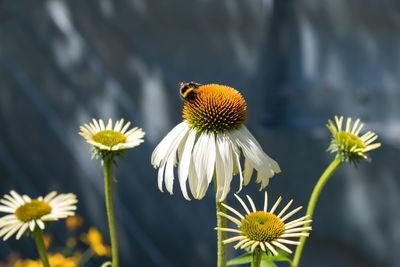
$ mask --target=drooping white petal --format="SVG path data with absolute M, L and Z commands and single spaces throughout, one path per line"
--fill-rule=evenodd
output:
M 253 171 L 254 168 L 253 167 L 248 159 L 245 159 L 244 172 L 244 184 L 245 186 L 248 185 L 251 179 L 251 178 Z
M 198 185 L 196 186 L 197 190 L 196 194 L 199 199 L 203 198 L 207 190 L 208 186 L 212 179 L 214 171 L 216 154 L 215 141 L 215 137 L 213 133 L 209 134 L 205 133 L 201 133 L 193 149 L 192 156 L 194 164 L 194 168 L 196 172 Z
M 216 176 L 217 189 L 216 194 L 216 198 L 219 202 L 223 201 L 230 190 L 230 184 L 232 180 L 233 172 L 233 163 L 229 140 L 222 134 L 216 136 L 216 162 L 215 166 Z
M 237 170 L 239 173 L 239 188 L 237 192 L 235 193 L 239 193 L 242 189 L 243 183 L 244 183 L 244 179 L 240 163 L 240 151 L 236 145 L 234 144 L 229 140 L 231 153 L 232 154 L 234 167 L 234 169 L 236 165 Z
M 178 169 L 178 176 L 181 189 L 183 196 L 188 200 L 190 200 L 189 195 L 188 197 L 186 186 L 186 182 L 188 178 L 189 169 L 191 158 L 191 156 L 196 136 L 196 131 L 192 129 L 190 129 L 188 137 L 183 148 L 181 157 Z
M 272 159 L 264 153 L 260 145 L 254 137 L 248 130 L 244 125 L 240 129 L 233 131 L 229 133 L 232 139 L 241 148 L 246 159 L 248 159 L 251 165 L 260 173 L 262 178 L 261 181 L 266 185 L 266 178 L 272 177 L 276 173 L 280 172 L 279 165 Z M 248 178 L 246 171 L 246 165 L 245 167 L 245 184 Z
M 189 183 L 189 187 L 191 191 L 193 196 L 195 199 L 199 199 L 199 194 L 196 192 L 200 191 L 197 189 L 199 183 L 198 181 L 198 177 L 194 166 L 193 157 L 190 157 L 189 169 L 188 178 Z
M 181 135 L 189 131 L 189 127 L 186 122 L 182 122 L 176 126 L 164 137 L 160 143 L 155 149 L 152 154 L 151 158 L 151 162 L 154 167 L 156 167 L 160 166 L 160 165 L 163 160 L 166 161 L 166 157 L 171 153 L 171 150 L 174 146 L 174 144 Z
M 165 184 L 167 191 L 171 194 L 173 194 L 174 168 L 174 166 L 176 162 L 177 151 L 179 146 L 186 141 L 189 131 L 182 131 L 178 137 L 173 141 L 171 149 L 169 154 L 167 154 L 167 160 L 165 170 Z

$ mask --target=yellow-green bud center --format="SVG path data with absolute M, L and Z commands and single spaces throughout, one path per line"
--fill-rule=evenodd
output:
M 337 142 L 341 147 L 343 149 L 350 151 L 353 147 L 363 149 L 366 147 L 363 141 L 357 136 L 349 132 L 338 132 L 336 137 L 337 141 Z
M 281 236 L 285 229 L 285 225 L 276 215 L 262 211 L 257 211 L 259 212 L 254 212 L 247 215 L 241 222 L 240 229 L 246 237 L 252 240 L 263 242 L 270 242 L 277 239 Z
M 120 132 L 119 132 L 112 130 L 104 130 L 97 133 L 92 137 L 95 142 L 102 144 L 106 146 L 111 147 L 116 145 L 120 143 L 126 143 L 127 141 L 127 139 L 125 135 Z
M 17 208 L 15 212 L 16 217 L 21 221 L 23 222 L 27 222 L 29 221 L 38 219 L 45 215 L 50 213 L 52 209 L 49 204 L 43 201 L 35 199 Z

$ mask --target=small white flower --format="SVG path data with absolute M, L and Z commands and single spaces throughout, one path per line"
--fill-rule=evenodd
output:
M 102 120 L 96 121 L 98 120 L 94 119 L 90 123 L 80 127 L 81 132 L 79 134 L 85 138 L 88 143 L 101 150 L 112 151 L 116 151 L 131 148 L 137 146 L 143 142 L 143 138 L 145 134 L 141 128 L 135 127 L 127 131 L 131 123 L 127 122 L 124 126 L 124 118 L 116 122 L 114 128 L 113 128 L 111 119 L 110 118 L 106 126 Z
M 279 213 L 276 212 L 278 206 L 282 199 L 280 196 L 268 212 L 267 203 L 268 201 L 267 192 L 265 192 L 265 200 L 263 210 L 257 211 L 253 201 L 248 195 L 247 198 L 251 207 L 251 211 L 242 199 L 235 194 L 236 197 L 246 212 L 245 216 L 233 208 L 223 203 L 222 204 L 225 208 L 235 214 L 238 218 L 233 217 L 225 213 L 220 212 L 219 215 L 225 217 L 237 225 L 238 229 L 232 228 L 215 228 L 215 230 L 237 233 L 238 235 L 227 239 L 222 242 L 225 244 L 238 241 L 234 248 L 239 248 L 244 249 L 248 247 L 252 253 L 256 247 L 260 247 L 262 251 L 271 251 L 275 256 L 279 254 L 275 248 L 279 248 L 289 253 L 293 252 L 285 244 L 294 245 L 298 245 L 300 241 L 294 241 L 287 238 L 309 236 L 310 226 L 311 220 L 307 220 L 308 215 L 289 222 L 284 222 L 288 219 L 303 207 L 299 207 L 284 215 L 292 203 L 292 199 Z
M 216 179 L 216 197 L 218 201 L 224 201 L 230 189 L 233 174 L 239 174 L 240 179 L 239 192 L 243 184 L 248 185 L 254 169 L 258 171 L 256 182 L 261 183 L 261 190 L 267 186 L 269 178 L 280 171 L 278 164 L 265 153 L 258 142 L 244 125 L 247 117 L 246 104 L 239 92 L 232 88 L 225 86 L 213 84 L 198 87 L 192 93 L 190 100 L 186 100 L 184 108 L 184 121 L 173 128 L 154 150 L 151 161 L 154 168 L 159 168 L 158 177 L 158 187 L 163 192 L 163 179 L 168 192 L 173 193 L 174 167 L 178 161 L 178 176 L 181 189 L 184 197 L 189 200 L 186 185 L 187 180 L 192 194 L 197 199 L 203 198 L 214 175 Z M 243 172 L 240 162 L 240 154 L 244 155 L 245 160 Z
M 36 226 L 43 230 L 45 226 L 44 222 L 49 221 L 55 221 L 61 218 L 65 218 L 75 214 L 77 200 L 75 195 L 71 193 L 67 194 L 58 194 L 54 191 L 49 193 L 44 198 L 40 196 L 36 199 L 32 199 L 26 195 L 20 195 L 12 190 L 9 195 L 5 193 L 4 197 L 0 201 L 4 205 L 0 205 L 0 212 L 8 213 L 10 214 L 0 218 L 0 237 L 4 236 L 2 240 L 6 240 L 17 231 L 16 239 L 19 239 L 26 230 L 34 231 Z

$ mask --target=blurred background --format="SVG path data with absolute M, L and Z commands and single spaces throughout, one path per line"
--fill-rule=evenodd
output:
M 186 201 L 176 183 L 173 196 L 157 189 L 157 172 L 150 164 L 151 152 L 160 141 L 181 119 L 182 102 L 179 97 L 178 82 L 191 81 L 229 85 L 239 90 L 247 101 L 249 114 L 247 125 L 267 153 L 281 165 L 282 173 L 274 177 L 267 188 L 271 201 L 282 195 L 286 202 L 293 198 L 295 205 L 306 206 L 315 182 L 334 156 L 326 152 L 331 137 L 325 125 L 335 114 L 361 118 L 367 128 L 376 131 L 383 146 L 370 154 L 371 162 L 364 161 L 356 168 L 347 164 L 336 172 L 321 195 L 315 214 L 312 233 L 306 244 L 301 266 L 374 266 L 395 267 L 400 249 L 400 183 L 399 178 L 400 118 L 400 2 L 392 0 L 278 0 L 167 1 L 145 0 L 114 1 L 110 0 L 2 0 L 0 7 L 0 195 L 7 193 L 12 189 L 32 196 L 44 195 L 53 190 L 64 193 L 73 192 L 79 197 L 78 212 L 84 219 L 84 227 L 95 226 L 104 234 L 105 242 L 109 243 L 105 208 L 102 170 L 99 160 L 90 160 L 90 146 L 78 134 L 80 125 L 94 118 L 125 118 L 146 131 L 145 143 L 131 150 L 113 173 L 118 180 L 115 186 L 115 205 L 122 266 L 216 266 L 215 202 L 212 186 L 203 200 Z M 19 251 L 24 258 L 37 258 L 34 242 L 26 237 L 17 242 L 14 236 L 6 242 L 0 242 L 0 260 L 4 260 L 12 251 Z M 53 246 L 62 246 L 67 236 L 63 222 L 55 222 L 51 230 L 54 237 Z M 253 181 L 240 194 L 251 194 L 258 207 L 262 206 L 264 194 Z M 229 246 L 228 259 L 243 253 Z M 228 203 L 240 210 L 239 204 L 230 193 Z M 88 266 L 99 266 L 104 259 L 93 260 Z M 239 186 L 237 177 L 232 184 L 233 191 Z

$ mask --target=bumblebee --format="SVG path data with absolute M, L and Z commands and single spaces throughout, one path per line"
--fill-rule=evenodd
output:
M 203 85 L 198 83 L 194 82 L 185 83 L 187 82 L 183 82 L 179 83 L 179 85 L 180 95 L 183 101 L 191 101 L 195 99 L 196 93 L 197 88 L 198 88 Z

